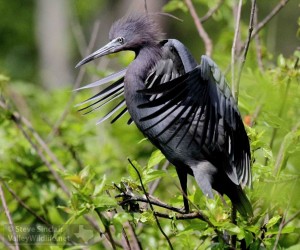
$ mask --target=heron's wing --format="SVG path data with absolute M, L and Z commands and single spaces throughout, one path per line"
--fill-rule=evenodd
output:
M 111 111 L 110 111 L 103 117 L 97 121 L 97 125 L 98 124 L 106 120 L 111 117 L 116 113 L 118 114 L 112 119 L 111 123 L 113 123 L 125 114 L 128 113 L 124 97 L 124 78 L 127 69 L 126 68 L 118 72 L 112 74 L 102 79 L 82 87 L 75 90 L 76 91 L 101 86 L 113 81 L 113 83 L 106 87 L 96 94 L 88 99 L 75 106 L 81 106 L 85 104 L 87 105 L 78 111 L 84 111 L 86 114 L 94 111 L 114 101 L 117 102 L 117 105 L 113 107 Z M 128 124 L 132 122 L 129 118 Z
M 194 142 L 198 143 L 201 149 L 208 148 L 216 152 L 220 152 L 229 159 L 230 164 L 224 164 L 225 171 L 229 177 L 234 183 L 243 185 L 250 184 L 251 180 L 250 167 L 250 152 L 249 141 L 235 101 L 227 84 L 220 70 L 212 60 L 206 56 L 202 56 L 201 64 L 189 72 L 173 80 L 149 88 L 141 91 L 142 93 L 152 96 L 156 95 L 160 97 L 153 99 L 150 98 L 150 101 L 139 106 L 141 108 L 150 108 L 157 107 L 153 113 L 142 118 L 141 121 L 145 121 L 150 120 L 159 115 L 168 119 L 164 114 L 174 112 L 173 118 L 165 128 L 155 136 L 159 136 L 164 133 L 172 127 L 176 128 L 168 141 L 174 140 L 175 136 L 178 141 L 178 146 L 188 134 L 191 139 L 190 144 Z

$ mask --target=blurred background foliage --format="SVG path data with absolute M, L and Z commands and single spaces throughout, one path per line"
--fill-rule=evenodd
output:
M 133 57 L 132 53 L 122 53 L 102 59 L 80 70 L 73 68 L 83 56 L 107 43 L 109 28 L 114 20 L 130 12 L 143 11 L 144 1 L 123 0 L 115 1 L 103 0 L 75 1 L 45 0 L 0 1 L 0 92 L 0 181 L 12 219 L 17 224 L 40 225 L 84 224 L 93 225 L 94 232 L 107 230 L 107 223 L 111 223 L 116 242 L 122 242 L 122 226 L 128 229 L 128 220 L 134 226 L 141 245 L 150 249 L 168 247 L 167 242 L 159 231 L 151 213 L 128 213 L 117 205 L 114 196 L 120 191 L 111 184 L 116 182 L 123 191 L 128 188 L 142 193 L 137 175 L 127 161 L 127 157 L 134 159 L 147 187 L 151 188 L 153 181 L 162 178 L 153 195 L 174 206 L 181 207 L 182 202 L 175 170 L 169 166 L 167 172 L 161 170 L 166 164 L 164 159 L 133 125 L 127 127 L 128 116 L 113 125 L 107 122 L 95 127 L 96 122 L 106 111 L 102 110 L 84 116 L 73 106 L 92 95 L 91 91 L 71 92 L 75 87 L 93 81 L 129 64 Z M 189 198 L 211 219 L 216 228 L 238 236 L 238 240 L 245 239 L 251 249 L 270 249 L 274 248 L 300 249 L 300 185 L 299 181 L 300 161 L 300 139 L 299 38 L 299 1 L 291 0 L 285 5 L 251 42 L 240 84 L 239 105 L 250 138 L 253 155 L 253 189 L 247 191 L 255 209 L 255 219 L 247 223 L 240 218 L 237 227 L 230 222 L 230 209 L 224 206 L 218 197 L 213 201 L 205 199 L 190 177 Z M 220 8 L 203 24 L 213 43 L 212 57 L 226 75 L 229 83 L 231 79 L 230 68 L 232 43 L 235 29 L 235 9 L 238 1 L 232 0 L 219 1 L 193 0 L 199 17 L 222 1 Z M 148 1 L 149 12 L 167 12 L 180 18 L 182 22 L 166 16 L 156 16 L 167 38 L 178 38 L 189 48 L 197 60 L 206 52 L 184 1 L 172 0 L 168 1 Z M 175 249 L 224 249 L 224 243 L 215 240 L 216 236 L 214 230 L 201 220 L 174 220 L 161 219 L 163 228 L 170 237 Z M 251 2 L 244 0 L 238 47 L 247 39 Z M 280 1 L 274 0 L 257 1 L 257 23 L 266 17 Z M 112 248 L 105 236 L 89 246 L 95 249 Z M 6 230 L 0 232 L 0 248 L 9 248 Z M 6 215 L 1 208 L 1 226 L 8 224 Z M 32 247 L 25 244 L 22 248 L 44 248 L 35 243 Z M 100 217 L 108 209 L 113 212 Z

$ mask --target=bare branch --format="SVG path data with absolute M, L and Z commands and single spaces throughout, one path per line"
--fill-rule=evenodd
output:
M 18 203 L 30 213 L 42 223 L 47 226 L 51 226 L 50 225 L 44 218 L 40 216 L 28 206 L 24 203 L 20 197 L 14 192 L 15 191 L 11 189 L 6 182 L 3 182 L 6 188 Z
M 241 75 L 246 59 L 250 43 L 252 35 L 254 19 L 254 15 L 256 7 L 256 0 L 252 0 L 251 11 L 249 25 L 249 29 L 248 36 L 245 47 L 244 46 L 244 51 L 242 59 L 238 72 L 238 77 L 236 82 L 235 93 L 235 97 L 237 102 L 238 102 L 239 88 L 240 83 Z
M 275 15 L 279 13 L 279 11 L 290 1 L 288 0 L 280 0 L 279 2 L 265 18 L 260 22 L 258 24 L 254 30 L 253 30 L 251 39 L 252 39 L 268 24 Z M 242 47 L 244 48 L 246 46 L 246 42 Z
M 201 23 L 203 23 L 208 20 L 208 19 L 212 17 L 212 16 L 221 6 L 224 2 L 224 0 L 219 0 L 219 1 L 215 7 L 208 10 L 208 11 L 204 16 L 199 19 Z
M 0 101 L 0 107 L 9 112 L 10 112 L 11 120 L 15 123 L 26 139 L 31 145 L 35 150 L 42 160 L 55 179 L 56 181 L 68 197 L 70 194 L 67 188 L 59 176 L 50 163 L 46 158 L 43 153 L 40 149 L 33 141 L 29 135 L 26 131 L 23 126 L 27 124 L 30 131 L 33 132 L 34 130 L 29 122 L 25 119 L 18 113 L 16 112 L 12 112 L 6 104 L 1 100 Z M 34 133 L 35 136 L 38 133 Z
M 170 240 L 163 230 L 157 217 L 155 214 L 155 213 L 154 209 L 150 200 L 143 184 L 141 176 L 139 172 L 132 162 L 130 161 L 132 160 L 128 159 L 129 162 L 132 167 L 134 168 L 138 175 L 141 185 L 141 186 L 146 197 L 150 207 L 152 211 L 157 224 L 159 228 L 159 229 L 166 239 L 169 245 L 170 249 L 173 249 L 173 247 L 170 241 Z
M 144 9 L 146 14 L 148 14 L 147 0 L 144 0 Z
M 160 178 L 158 179 L 157 179 L 153 182 L 151 184 L 149 188 L 149 194 L 152 195 L 156 189 L 158 185 L 161 180 L 161 178 Z M 170 164 L 169 161 L 166 161 L 162 167 L 161 170 L 166 170 Z
M 18 238 L 15 229 L 14 223 L 11 216 L 10 212 L 9 212 L 7 204 L 5 198 L 2 186 L 2 184 L 0 181 L 0 196 L 3 208 L 6 216 L 8 220 L 11 231 L 13 235 L 14 245 L 15 243 L 15 249 L 17 250 L 21 249 L 19 247 Z
M 253 31 L 253 37 L 257 35 L 262 28 L 264 28 L 264 27 L 280 10 L 290 1 L 288 0 L 280 0 L 280 1 L 268 15 L 259 23 Z
M 232 94 L 237 100 L 237 88 L 235 78 L 235 63 L 236 53 L 237 41 L 239 34 L 240 20 L 242 4 L 243 0 L 239 0 L 239 3 L 237 9 L 237 13 L 235 23 L 236 21 L 236 23 L 232 48 L 231 51 L 231 66 L 232 84 Z
M 296 218 L 300 215 L 300 210 L 297 211 L 297 212 L 284 222 L 282 228 L 284 228 L 286 226 Z
M 11 118 L 15 123 L 19 129 L 20 129 L 24 136 L 36 151 L 45 164 L 53 175 L 55 179 L 66 194 L 69 198 L 70 193 L 65 185 L 59 176 L 44 155 L 37 145 L 35 144 L 23 127 L 24 126 L 26 126 L 28 130 L 32 133 L 35 139 L 46 152 L 52 159 L 61 170 L 65 170 L 65 169 L 53 153 L 48 146 L 34 129 L 31 124 L 25 117 L 21 116 L 18 112 L 14 111 L 14 112 L 10 110 L 10 109 L 3 100 L 0 100 L 0 108 L 4 109 L 5 110 L 10 113 Z M 101 231 L 95 222 L 94 219 L 87 215 L 84 215 L 84 217 L 99 234 L 102 235 Z
M 200 37 L 201 37 L 204 43 L 205 48 L 207 57 L 208 56 L 211 56 L 213 48 L 212 42 L 210 38 L 204 28 L 198 16 L 191 0 L 185 0 L 185 2 L 190 12 L 195 24 Z
M 156 206 L 160 207 L 173 211 L 183 214 L 185 213 L 182 209 L 171 206 L 161 201 L 156 198 L 155 199 L 151 196 L 148 195 L 148 199 L 140 196 L 131 196 L 130 197 L 123 200 L 124 201 L 119 202 L 119 206 L 120 204 L 121 206 L 127 203 L 133 202 L 137 202 L 138 201 L 147 203 L 151 202 L 151 204 Z M 125 194 L 125 196 L 129 196 L 128 194 Z M 120 195 L 116 197 L 121 197 Z
M 0 236 L 0 241 L 4 244 L 7 249 L 11 250 L 15 250 L 15 248 L 11 245 L 11 241 L 10 243 L 1 233 Z
M 262 51 L 260 38 L 258 34 L 254 37 L 256 51 L 256 55 L 259 68 L 262 74 L 263 71 L 264 73 L 264 67 L 262 59 Z M 258 9 L 256 6 L 254 16 L 254 27 L 257 27 L 258 23 Z
M 116 243 L 113 237 L 110 229 L 109 224 L 107 221 L 107 217 L 106 219 L 104 215 L 103 215 L 100 210 L 96 208 L 95 210 L 97 214 L 105 228 L 105 234 L 108 240 L 111 244 L 111 245 L 114 250 L 118 249 L 116 247 Z
M 57 132 L 58 129 L 69 113 L 74 102 L 75 97 L 77 92 L 72 92 L 71 96 L 61 116 L 56 122 L 51 132 L 48 137 L 48 138 L 52 138 Z M 89 54 L 91 51 L 96 41 L 100 25 L 100 23 L 98 20 L 94 25 L 90 42 L 89 43 L 87 50 L 87 54 Z M 79 88 L 81 82 L 82 82 L 84 74 L 85 74 L 86 70 L 85 68 L 80 68 L 79 72 L 76 78 L 75 83 L 73 87 L 75 89 Z
M 163 213 L 159 212 L 155 212 L 156 215 L 160 217 L 168 219 L 172 219 L 175 218 L 177 220 L 186 220 L 195 219 L 199 219 L 206 222 L 206 217 L 201 213 L 197 212 L 194 212 L 186 214 L 175 214 L 174 217 L 173 217 L 168 214 Z

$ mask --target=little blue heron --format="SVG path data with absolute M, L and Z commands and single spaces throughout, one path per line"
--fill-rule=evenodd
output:
M 175 167 L 181 184 L 185 211 L 190 211 L 187 196 L 187 174 L 193 175 L 202 191 L 206 196 L 213 198 L 212 188 L 222 195 L 226 194 L 230 199 L 234 207 L 245 217 L 252 215 L 252 207 L 242 188 L 251 183 L 250 154 L 249 140 L 247 135 L 236 103 L 222 73 L 216 64 L 208 56 L 202 56 L 199 66 L 184 45 L 176 39 L 161 39 L 161 33 L 156 23 L 147 14 L 134 14 L 122 18 L 113 24 L 109 33 L 110 42 L 78 63 L 76 68 L 102 56 L 126 50 L 135 51 L 135 58 L 128 67 L 114 74 L 78 89 L 90 88 L 111 82 L 113 83 L 83 103 L 94 102 L 82 109 L 92 108 L 96 109 L 112 101 L 119 100 L 116 105 L 108 114 L 97 122 L 100 123 L 118 112 L 120 112 L 112 119 L 112 123 L 128 112 L 130 116 L 128 123 L 134 122 L 139 129 L 166 157 Z

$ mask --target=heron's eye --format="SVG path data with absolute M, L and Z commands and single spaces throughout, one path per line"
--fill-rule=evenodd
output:
M 120 37 L 116 40 L 121 44 L 124 44 L 125 40 L 125 38 L 124 37 Z

